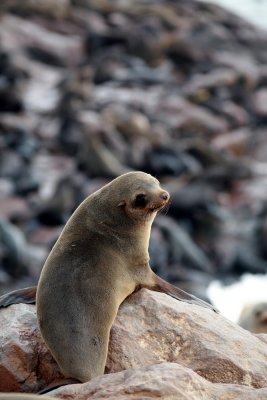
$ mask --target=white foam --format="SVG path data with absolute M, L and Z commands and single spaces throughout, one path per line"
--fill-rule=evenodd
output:
M 217 4 L 230 10 L 251 22 L 266 30 L 267 30 L 267 0 L 235 0 L 237 1 L 229 0 L 208 0 L 208 2 Z M 206 0 L 199 0 L 204 1 Z
M 231 285 L 225 286 L 218 281 L 213 281 L 209 286 L 207 292 L 210 299 L 216 308 L 220 311 L 222 315 L 235 322 L 237 322 L 241 311 L 245 305 L 250 304 L 267 301 L 267 275 L 258 275 L 244 274 L 239 281 Z

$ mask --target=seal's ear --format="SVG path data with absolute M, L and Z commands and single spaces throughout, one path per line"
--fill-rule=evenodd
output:
M 122 201 L 118 204 L 118 207 L 122 207 L 126 206 L 126 202 L 124 200 Z

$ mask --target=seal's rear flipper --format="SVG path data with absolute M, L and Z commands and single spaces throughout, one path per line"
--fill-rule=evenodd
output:
M 162 279 L 155 274 L 154 276 L 154 280 L 155 284 L 153 287 L 149 287 L 149 289 L 156 291 L 165 293 L 174 298 L 180 301 L 181 301 L 200 306 L 210 309 L 216 312 L 219 312 L 212 305 L 186 292 L 173 285 Z
M 37 286 L 33 286 L 35 287 L 30 287 L 22 289 L 16 290 L 1 296 L 0 299 L 0 308 L 5 307 L 7 307 L 13 304 L 25 303 L 26 304 L 35 304 L 36 300 L 36 294 Z
M 63 386 L 75 384 L 79 384 L 83 383 L 75 379 L 69 378 L 71 379 L 65 380 L 67 379 L 59 380 L 55 385 L 55 383 L 52 385 L 50 385 L 38 392 L 38 395 L 42 395 L 54 390 L 55 390 Z M 41 397 L 40 398 L 41 400 Z

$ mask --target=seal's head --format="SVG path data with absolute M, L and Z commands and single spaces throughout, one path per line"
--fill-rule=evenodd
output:
M 123 214 L 127 216 L 130 219 L 136 221 L 142 221 L 153 220 L 157 212 L 163 208 L 169 203 L 170 199 L 169 193 L 161 188 L 158 180 L 150 175 L 142 172 L 132 172 L 123 175 L 117 178 L 120 185 L 118 206 Z
M 84 222 L 92 231 L 92 221 L 94 221 L 94 229 L 101 230 L 103 235 L 105 232 L 102 227 L 106 229 L 110 228 L 119 232 L 136 232 L 137 225 L 144 227 L 146 225 L 150 227 L 158 211 L 164 208 L 169 203 L 170 199 L 169 193 L 161 188 L 157 179 L 146 173 L 142 172 L 129 172 L 118 177 L 88 197 L 76 211 L 74 215 L 76 220 L 79 214 L 79 225 L 84 226 Z M 141 231 L 138 231 L 139 236 Z

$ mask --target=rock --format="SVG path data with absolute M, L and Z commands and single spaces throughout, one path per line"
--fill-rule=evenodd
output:
M 36 216 L 40 222 L 44 225 L 49 225 L 53 226 L 64 225 L 67 221 L 70 216 L 70 210 L 77 207 L 83 199 L 83 197 L 81 193 L 81 189 L 71 174 L 70 176 L 63 177 L 59 177 L 50 188 L 52 191 L 49 196 L 40 201 L 42 199 L 38 199 L 35 206 L 36 210 Z M 49 185 L 47 185 L 46 191 L 46 195 L 48 195 Z M 56 235 L 54 239 L 57 239 Z
M 191 106 L 186 109 L 185 112 L 175 118 L 173 122 L 173 127 L 177 132 L 177 136 L 188 137 L 194 137 L 195 135 L 202 136 L 207 135 L 207 136 L 226 131 L 228 127 L 227 121 L 222 118 L 216 116 L 208 110 L 195 106 Z
M 4 269 L 11 277 L 16 278 L 29 274 L 27 263 L 28 263 L 28 251 L 26 242 L 24 234 L 19 228 L 5 219 L 0 219 L 0 242 L 4 249 L 4 253 L 1 258 L 1 264 L 3 264 Z
M 15 66 L 11 57 L 8 51 L 3 50 L 1 45 L 0 54 L 0 72 L 1 76 L 0 95 L 0 113 L 10 113 L 14 114 L 22 111 L 24 107 L 21 97 L 21 93 L 27 76 L 26 72 L 22 70 L 20 66 Z M 1 123 L 2 126 L 2 120 Z
M 184 93 L 188 96 L 195 98 L 196 101 L 199 98 L 200 101 L 204 93 L 204 89 L 207 97 L 210 91 L 217 89 L 221 87 L 229 87 L 233 86 L 236 82 L 237 78 L 237 74 L 235 71 L 225 68 L 223 69 L 217 69 L 208 74 L 195 74 L 190 81 L 184 88 Z
M 132 296 L 121 307 L 111 332 L 110 347 L 107 368 L 109 373 L 131 368 L 139 368 L 144 366 L 167 361 L 175 362 L 191 369 L 212 383 L 242 384 L 258 388 L 267 386 L 267 348 L 255 337 L 219 315 L 175 300 L 165 295 L 146 290 L 142 290 Z
M 255 111 L 258 115 L 263 117 L 267 117 L 267 89 L 265 88 L 263 88 L 259 90 L 254 94 L 254 100 L 253 98 L 254 103 Z
M 266 400 L 267 388 L 259 389 L 254 389 L 240 385 L 228 384 L 212 384 L 188 368 L 178 364 L 172 363 L 162 363 L 138 369 L 131 369 L 119 373 L 102 376 L 82 385 L 78 384 L 63 387 L 53 391 L 48 394 L 52 398 L 56 397 L 62 399 L 77 399 L 81 400 L 94 399 L 116 399 L 120 400 L 133 399 L 144 400 L 154 399 L 175 400 L 173 399 L 186 400 L 212 399 L 215 400 Z
M 206 209 L 215 204 L 215 200 L 216 194 L 215 190 L 209 185 L 201 183 L 196 181 L 185 185 L 181 184 L 180 185 L 175 182 L 166 186 L 171 195 L 172 201 L 170 209 L 170 213 L 174 215 L 179 218 L 186 217 L 184 216 L 190 217 L 195 210 L 200 209 Z
M 231 53 L 227 51 L 220 51 L 221 52 L 215 52 L 214 59 L 218 62 L 221 67 L 226 68 L 224 67 L 232 68 L 235 72 L 235 76 L 239 78 L 239 79 L 236 79 L 236 89 L 240 85 L 240 77 L 244 80 L 243 84 L 245 85 L 243 89 L 250 88 L 254 88 L 258 77 L 259 72 L 258 67 L 254 62 L 253 58 L 249 53 L 243 52 L 237 57 L 229 57 Z
M 37 324 L 35 306 L 21 304 L 19 305 L 14 305 L 0 311 L 1 327 L 0 350 L 0 391 L 13 392 L 25 391 L 26 392 L 37 392 L 51 383 L 56 383 L 59 378 L 62 378 L 58 367 L 45 346 L 41 337 Z
M 141 169 L 156 176 L 166 188 L 171 187 L 172 203 L 168 214 L 185 232 L 187 256 L 169 247 L 166 231 L 160 231 L 151 247 L 151 258 L 160 274 L 167 279 L 186 283 L 198 264 L 211 266 L 208 279 L 237 279 L 243 271 L 266 271 L 267 252 L 262 228 L 255 239 L 244 239 L 243 226 L 251 227 L 264 219 L 260 213 L 266 206 L 266 165 L 267 143 L 266 128 L 267 34 L 220 7 L 194 0 L 181 1 L 159 0 L 155 4 L 150 0 L 137 2 L 104 0 L 0 0 L 0 50 L 0 216 L 17 226 L 24 234 L 27 250 L 31 245 L 30 279 L 37 279 L 41 262 L 62 226 L 77 205 L 89 192 L 107 179 L 129 170 Z M 0 282 L 6 282 L 3 261 L 5 255 L 12 260 L 12 250 L 0 243 Z M 228 220 L 235 228 L 229 233 L 223 229 Z M 194 284 L 194 293 L 202 293 L 206 283 L 202 283 L 199 291 Z M 11 284 L 21 286 L 25 282 L 13 280 Z M 201 253 L 197 252 L 189 243 L 196 245 Z
M 56 86 L 59 82 L 60 78 L 59 72 L 47 65 L 35 62 L 24 62 L 24 68 L 30 71 L 31 79 L 27 85 L 25 85 L 25 90 L 23 93 L 23 98 L 25 109 L 30 112 L 39 113 L 43 113 L 52 112 L 56 107 L 58 103 L 59 99 L 59 94 Z
M 164 294 L 143 289 L 128 298 L 120 308 L 111 332 L 108 357 L 106 368 L 108 375 L 99 377 L 86 384 L 67 387 L 54 391 L 50 394 L 66 398 L 68 391 L 77 390 L 82 399 L 86 390 L 90 391 L 86 395 L 92 395 L 100 390 L 103 396 L 107 396 L 106 392 L 125 396 L 128 389 L 129 396 L 139 390 L 139 396 L 162 393 L 169 397 L 173 391 L 185 395 L 193 386 L 196 391 L 201 387 L 209 392 L 214 392 L 219 400 L 225 391 L 233 396 L 233 393 L 246 394 L 260 393 L 256 388 L 265 388 L 261 390 L 266 396 L 267 376 L 267 353 L 266 344 L 262 338 L 258 338 L 210 310 L 180 302 Z M 46 387 L 66 382 L 60 373 L 59 369 L 43 342 L 36 324 L 35 306 L 20 304 L 0 310 L 0 325 L 2 329 L 0 341 L 0 391 L 16 391 L 35 392 Z M 182 384 L 183 380 L 192 382 L 189 386 Z
M 1 156 L 0 167 L 0 176 L 3 177 L 14 178 L 18 175 L 19 175 L 21 171 L 23 168 L 23 161 L 21 157 L 14 151 L 9 151 L 6 149 L 5 153 Z
M 14 190 L 14 188 L 12 184 L 11 180 L 4 178 L 0 178 L 0 196 L 1 200 L 5 198 L 6 197 L 11 196 Z
M 127 139 L 132 137 L 139 136 L 147 136 L 151 128 L 148 120 L 146 116 L 140 113 L 136 112 L 130 112 L 127 108 L 123 107 L 124 108 L 111 108 L 106 111 L 105 116 L 109 123 L 110 123 L 122 133 Z
M 17 17 L 11 14 L 7 14 L 1 19 L 0 37 L 3 44 L 3 49 L 14 52 L 15 51 L 22 52 L 22 49 L 38 49 L 48 55 L 50 54 L 53 60 L 60 66 L 69 65 L 73 65 L 74 61 L 81 61 L 82 47 L 81 39 L 76 36 L 72 35 L 65 36 L 61 34 L 47 29 L 39 24 L 37 24 L 30 20 Z M 56 64 L 52 61 L 52 65 Z
M 62 231 L 62 227 L 58 226 L 41 225 L 43 226 L 39 226 L 35 229 L 33 231 L 29 238 L 30 243 L 34 244 L 35 245 L 48 246 L 50 249 L 54 244 Z
M 40 0 L 36 1 L 32 0 L 25 0 L 22 4 L 20 0 L 2 0 L 0 8 L 2 10 L 8 10 L 18 12 L 24 15 L 31 15 L 35 13 L 43 15 L 54 18 L 62 18 L 67 17 L 70 10 L 69 8 L 70 4 L 69 0 L 59 0 L 55 3 L 51 0 Z
M 194 268 L 209 272 L 211 271 L 211 266 L 209 260 L 206 256 L 201 250 L 191 239 L 187 234 L 185 230 L 176 223 L 166 216 L 159 216 L 155 222 L 155 225 L 159 227 L 167 241 L 170 245 L 169 247 L 170 255 L 169 259 L 171 259 L 173 263 L 178 262 L 184 260 L 186 265 L 190 265 Z
M 170 247 L 168 242 L 165 238 L 161 229 L 154 224 L 151 231 L 149 246 L 150 264 L 155 272 L 160 276 L 166 280 L 166 274 L 167 272 L 165 268 L 162 268 L 162 265 L 168 264 L 169 253 Z
M 172 175 L 176 177 L 185 173 L 190 173 L 195 174 L 201 171 L 201 167 L 199 163 L 194 158 L 187 154 L 176 149 L 171 144 L 169 147 L 165 145 L 155 146 L 150 145 L 147 149 L 147 153 L 144 162 L 143 169 L 145 169 L 150 173 L 155 176 L 162 175 Z
M 212 145 L 217 149 L 226 149 L 234 154 L 238 155 L 242 155 L 244 153 L 247 141 L 250 135 L 250 134 L 249 130 L 241 128 L 224 134 L 219 135 L 212 141 Z
M 94 132 L 84 129 L 84 135 L 85 137 L 83 145 L 80 150 L 78 157 L 79 161 L 79 167 L 83 170 L 90 176 L 103 176 L 110 177 L 114 178 L 124 173 L 129 172 L 130 169 L 126 168 L 115 156 L 109 148 L 102 143 Z
M 243 107 L 241 107 L 235 103 L 227 100 L 222 103 L 222 111 L 223 113 L 226 117 L 231 125 L 231 126 L 235 127 L 242 126 L 247 124 L 249 120 L 249 115 Z
M 56 189 L 59 181 L 60 181 L 64 178 L 72 176 L 75 166 L 73 159 L 64 155 L 52 155 L 46 152 L 42 152 L 40 151 L 32 161 L 32 167 L 38 179 L 42 180 L 42 184 L 40 188 L 38 193 L 40 197 L 39 202 L 39 207 L 43 200 L 44 201 L 51 199 L 53 197 L 53 193 L 56 193 Z
M 22 198 L 18 196 L 12 196 L 1 199 L 0 219 L 1 218 L 11 218 L 16 215 L 20 214 L 24 215 L 28 213 L 28 209 L 27 202 Z
M 40 396 L 39 395 L 23 393 L 17 394 L 19 393 L 0 393 L 0 400 L 40 400 Z M 48 400 L 51 398 L 47 396 L 42 396 L 42 400 Z

